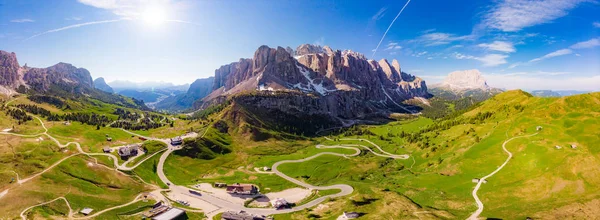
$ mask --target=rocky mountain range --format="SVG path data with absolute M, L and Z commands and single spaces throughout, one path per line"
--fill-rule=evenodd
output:
M 136 108 L 147 109 L 143 102 L 135 99 L 131 100 L 124 97 L 105 92 L 95 89 L 93 80 L 89 71 L 83 68 L 79 68 L 67 63 L 61 63 L 45 68 L 28 67 L 27 65 L 20 66 L 15 53 L 11 53 L 0 50 L 0 92 L 9 96 L 17 93 L 27 93 L 50 94 L 67 98 L 76 99 L 82 97 L 88 97 L 100 100 L 104 102 L 116 104 Z
M 424 80 L 401 71 L 400 63 L 394 59 L 391 63 L 385 59 L 378 61 L 368 59 L 362 54 L 349 50 L 334 50 L 327 46 L 323 47 L 315 45 L 303 44 L 294 50 L 290 48 L 261 46 L 257 49 L 252 58 L 243 58 L 238 61 L 222 66 L 216 70 L 211 93 L 199 102 L 199 108 L 205 108 L 211 105 L 222 103 L 230 97 L 248 109 L 260 108 L 265 111 L 293 114 L 297 117 L 308 116 L 313 117 L 318 116 L 335 119 L 338 125 L 354 119 L 364 119 L 374 116 L 381 116 L 386 115 L 393 111 L 398 112 L 413 113 L 409 106 L 402 105 L 403 101 L 417 97 L 428 97 L 427 87 Z
M 67 63 L 61 63 L 45 68 L 34 68 L 26 66 L 20 66 L 15 53 L 9 53 L 4 51 L 0 51 L 0 86 L 3 86 L 4 90 L 15 90 L 22 86 L 28 89 L 32 89 L 36 91 L 45 91 L 49 90 L 51 85 L 67 85 L 73 88 L 93 88 L 93 81 L 89 72 L 85 69 L 76 67 Z

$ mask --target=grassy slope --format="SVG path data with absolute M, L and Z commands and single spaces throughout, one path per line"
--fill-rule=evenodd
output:
M 291 218 L 304 219 L 316 214 L 325 218 L 335 218 L 343 211 L 355 211 L 364 212 L 366 218 L 387 217 L 430 217 L 463 218 L 476 209 L 470 193 L 474 185 L 470 179 L 487 175 L 507 158 L 501 149 L 501 143 L 509 137 L 533 133 L 537 124 L 545 127 L 539 136 L 515 140 L 506 146 L 516 155 L 504 169 L 482 186 L 479 194 L 485 205 L 483 216 L 506 218 L 518 218 L 528 216 L 554 216 L 549 212 L 554 208 L 580 202 L 586 202 L 600 197 L 598 186 L 600 176 L 596 168 L 600 163 L 598 156 L 599 149 L 594 144 L 599 142 L 600 93 L 562 98 L 535 98 L 519 91 L 509 91 L 484 102 L 481 106 L 466 113 L 458 118 L 470 118 L 481 112 L 494 112 L 493 117 L 477 124 L 460 124 L 447 129 L 423 133 L 421 142 L 411 143 L 397 135 L 402 131 L 414 132 L 440 122 L 422 118 L 406 122 L 396 122 L 381 126 L 369 126 L 364 128 L 376 134 L 360 136 L 380 144 L 386 151 L 399 154 L 410 153 L 415 160 L 387 160 L 368 153 L 358 157 L 343 159 L 331 156 L 324 156 L 303 164 L 287 164 L 280 167 L 287 174 L 318 185 L 345 183 L 355 187 L 356 193 L 349 197 L 327 202 L 328 208 L 311 210 L 280 216 L 285 219 Z M 258 184 L 263 188 L 282 189 L 296 187 L 276 177 L 253 173 L 253 167 L 269 166 L 279 160 L 304 158 L 322 151 L 313 147 L 318 143 L 334 144 L 323 139 L 312 141 L 248 141 L 247 137 L 233 136 L 231 143 L 233 152 L 206 161 L 172 154 L 167 161 L 165 171 L 171 180 L 179 184 L 191 184 L 197 181 L 246 181 Z M 137 173 L 146 180 L 153 178 L 151 159 L 143 169 L 145 174 Z M 577 144 L 577 150 L 569 149 L 568 144 Z M 434 213 L 414 213 L 423 210 L 428 210 Z M 554 145 L 564 146 L 561 150 L 555 150 Z
M 61 152 L 56 144 L 44 136 L 42 142 L 36 138 L 26 138 L 7 135 L 1 135 L 0 140 L 0 190 L 10 187 L 14 187 L 3 200 L 16 200 L 11 205 L 3 206 L 1 211 L 0 218 L 18 215 L 21 210 L 27 206 L 50 200 L 59 196 L 66 196 L 75 210 L 84 207 L 91 207 L 98 210 L 128 202 L 141 192 L 149 190 L 138 180 L 98 166 L 88 167 L 87 163 L 88 157 L 78 156 L 65 161 L 50 171 L 20 187 L 15 187 L 17 183 L 11 182 L 16 176 L 12 171 L 17 172 L 22 179 L 42 170 L 57 161 L 76 152 L 72 144 L 66 152 Z M 102 146 L 112 146 L 133 143 L 142 142 L 119 129 L 103 127 L 97 131 L 96 127 L 75 122 L 70 125 L 65 125 L 60 122 L 45 122 L 45 126 L 49 128 L 49 133 L 63 143 L 74 141 L 80 142 L 84 150 L 90 152 L 101 152 Z M 20 97 L 9 105 L 24 104 L 35 104 L 56 113 L 75 112 L 93 112 L 101 114 L 106 114 L 110 117 L 116 106 L 93 100 L 81 103 L 68 101 L 72 109 L 68 110 L 58 109 L 50 105 L 33 103 L 25 97 Z M 15 125 L 13 132 L 24 134 L 36 134 L 44 131 L 37 120 L 30 121 L 23 125 L 16 125 L 13 119 L 3 113 L 0 116 L 0 125 L 1 129 L 10 128 Z M 53 204 L 33 209 L 32 216 L 40 217 L 59 216 L 64 215 L 64 209 L 52 208 Z M 106 157 L 98 156 L 98 161 L 112 168 L 112 162 Z M 105 142 L 106 134 L 113 138 L 113 142 Z M 150 147 L 153 152 L 157 149 Z
M 2 199 L 6 201 L 12 201 L 0 207 L 0 217 L 16 217 L 25 208 L 42 202 L 51 200 L 60 196 L 66 196 L 75 212 L 85 207 L 89 207 L 97 210 L 101 210 L 128 202 L 141 192 L 147 190 L 145 186 L 129 177 L 117 173 L 113 170 L 98 166 L 88 166 L 89 158 L 81 156 L 77 156 L 67 160 L 56 168 L 31 181 L 24 184 L 20 187 L 14 188 Z
M 470 179 L 487 175 L 505 160 L 507 156 L 501 149 L 501 145 L 507 138 L 519 135 L 534 133 L 537 125 L 545 127 L 538 136 L 515 140 L 506 146 L 516 155 L 504 169 L 482 186 L 479 194 L 485 205 L 483 216 L 505 218 L 523 218 L 527 216 L 544 216 L 545 212 L 557 207 L 600 198 L 600 190 L 596 186 L 600 180 L 600 171 L 594 168 L 599 166 L 598 150 L 594 143 L 600 142 L 600 94 L 583 95 L 558 99 L 554 98 L 535 98 L 519 91 L 510 91 L 485 102 L 482 106 L 464 114 L 465 118 L 474 116 L 479 112 L 494 112 L 494 116 L 481 124 L 461 124 L 447 130 L 425 133 L 431 147 L 420 149 L 419 143 L 409 144 L 398 137 L 393 137 L 391 143 L 379 142 L 388 150 L 403 145 L 403 149 L 411 152 L 415 159 L 414 168 L 408 169 L 413 161 L 395 161 L 383 167 L 384 173 L 380 166 L 368 167 L 369 163 L 377 163 L 381 159 L 361 157 L 345 161 L 338 158 L 319 159 L 301 164 L 282 165 L 281 170 L 293 176 L 310 177 L 305 180 L 313 183 L 324 184 L 347 182 L 361 190 L 361 184 L 366 183 L 376 184 L 381 188 L 387 188 L 406 196 L 422 206 L 449 211 L 457 217 L 465 217 L 476 209 L 470 192 L 474 186 Z M 411 130 L 422 126 L 423 120 L 418 120 L 407 124 L 392 124 L 368 128 L 374 133 L 385 136 L 389 133 L 396 134 L 401 130 Z M 388 170 L 388 165 L 397 168 L 405 167 L 401 170 Z M 578 149 L 571 149 L 569 144 L 576 144 Z M 358 183 L 352 183 L 355 178 L 363 178 Z M 563 146 L 560 150 L 554 149 L 555 145 Z M 361 167 L 355 167 L 356 163 L 362 163 Z M 467 133 L 472 127 L 475 132 Z M 524 107 L 523 111 L 518 110 L 520 106 Z

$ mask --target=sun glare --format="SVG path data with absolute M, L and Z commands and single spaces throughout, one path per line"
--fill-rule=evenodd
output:
M 147 25 L 152 26 L 157 26 L 165 22 L 166 20 L 166 15 L 165 11 L 161 8 L 156 6 L 151 6 L 153 7 L 148 7 L 143 13 L 141 18 Z

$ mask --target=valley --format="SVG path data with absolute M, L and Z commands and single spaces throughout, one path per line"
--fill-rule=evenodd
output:
M 149 193 L 155 200 L 172 203 L 176 200 L 188 201 L 191 206 L 182 209 L 193 211 L 198 208 L 210 217 L 222 212 L 244 210 L 252 214 L 272 215 L 276 218 L 337 217 L 343 211 L 359 212 L 370 218 L 388 215 L 410 218 L 464 218 L 476 216 L 505 216 L 540 217 L 552 215 L 547 207 L 566 207 L 576 201 L 593 202 L 600 194 L 585 184 L 595 182 L 595 169 L 586 169 L 573 161 L 585 161 L 589 164 L 598 164 L 597 156 L 585 156 L 596 150 L 588 147 L 600 137 L 578 132 L 584 126 L 588 129 L 598 129 L 594 120 L 600 109 L 595 105 L 582 108 L 581 102 L 598 102 L 600 98 L 597 93 L 561 98 L 536 98 L 520 91 L 508 91 L 463 111 L 461 115 L 432 120 L 422 117 L 379 125 L 361 125 L 329 131 L 325 136 L 249 142 L 239 133 L 222 132 L 214 121 L 223 119 L 227 109 L 209 115 L 206 122 L 194 122 L 199 138 L 207 140 L 196 147 L 202 147 L 224 141 L 230 149 L 229 153 L 206 154 L 210 159 L 198 159 L 188 156 L 186 146 L 172 146 L 169 139 L 152 138 L 154 135 L 165 137 L 164 127 L 139 132 L 116 129 L 110 133 L 117 140 L 135 137 L 164 142 L 168 146 L 127 165 L 113 154 L 90 153 L 100 148 L 88 135 L 71 137 L 54 130 L 56 126 L 66 126 L 61 123 L 46 127 L 47 121 L 35 115 L 31 125 L 17 126 L 19 133 L 3 131 L 1 136 L 28 139 L 43 137 L 49 141 L 48 148 L 61 152 L 65 149 L 73 152 L 47 165 L 45 169 L 26 174 L 19 172 L 14 183 L 4 186 L 2 200 L 20 194 L 26 188 L 55 175 L 55 170 L 93 165 L 126 179 L 133 183 L 141 180 L 138 193 Z M 223 200 L 217 188 L 201 192 L 200 196 L 189 193 L 197 183 L 220 183 L 246 182 L 259 185 L 262 193 L 274 192 L 302 188 L 314 191 L 328 192 L 290 209 L 249 208 L 244 206 L 244 200 Z M 140 202 L 140 197 L 132 194 L 111 205 L 93 205 L 79 202 L 67 192 L 66 196 L 40 202 L 40 207 L 67 201 L 72 210 L 53 213 L 77 219 L 76 209 L 89 206 L 102 213 L 88 217 L 93 218 L 115 209 Z M 37 209 L 34 201 L 15 204 L 5 207 L 3 212 L 29 216 Z M 560 196 L 564 200 L 558 201 L 553 197 L 523 198 L 518 194 L 505 194 L 514 191 Z M 509 201 L 513 204 L 535 203 L 545 205 L 511 206 L 509 213 L 501 201 Z M 25 96 L 5 103 L 7 108 L 18 105 Z M 396 209 L 372 209 L 382 204 L 393 205 Z M 155 171 L 146 172 L 148 163 L 155 163 Z M 550 184 L 546 188 L 536 184 L 524 184 L 532 181 Z M 573 120 L 585 121 L 586 125 L 570 124 Z M 84 129 L 94 130 L 93 125 L 79 125 Z M 269 167 L 273 171 L 257 172 L 264 167 Z M 178 128 L 181 135 L 190 131 Z M 182 125 L 188 123 L 183 120 L 175 120 Z M 584 192 L 589 196 L 582 198 L 578 195 Z M 576 217 L 584 217 L 575 212 L 570 214 Z M 184 140 L 194 139 L 193 133 Z M 474 178 L 480 179 L 478 183 L 471 183 Z M 63 145 L 60 140 L 72 142 Z M 89 144 L 83 148 L 80 142 Z M 168 190 L 166 194 L 158 192 Z

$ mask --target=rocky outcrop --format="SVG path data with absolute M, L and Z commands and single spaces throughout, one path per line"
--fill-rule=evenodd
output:
M 313 115 L 326 116 L 339 122 L 356 119 L 365 118 L 375 115 L 386 115 L 393 111 L 413 113 L 401 102 L 416 97 L 428 97 L 425 81 L 401 71 L 399 61 L 393 60 L 391 65 L 386 59 L 379 61 L 369 60 L 362 54 L 349 50 L 334 50 L 327 46 L 324 47 L 306 44 L 298 46 L 295 51 L 290 48 L 270 48 L 264 45 L 258 48 L 252 59 L 241 59 L 237 62 L 222 66 L 215 71 L 215 80 L 212 93 L 204 98 L 200 107 L 204 108 L 213 104 L 222 102 L 228 97 L 250 93 L 254 95 L 237 96 L 236 100 L 248 109 L 259 108 L 274 112 L 309 116 Z
M 95 79 L 93 83 L 94 87 L 100 90 L 110 93 L 114 93 L 114 90 L 106 83 L 104 78 L 102 77 L 98 77 L 100 78 Z
M 11 53 L 0 50 L 0 85 L 11 88 L 16 88 L 19 84 L 19 72 L 20 66 L 17 60 L 15 53 Z

